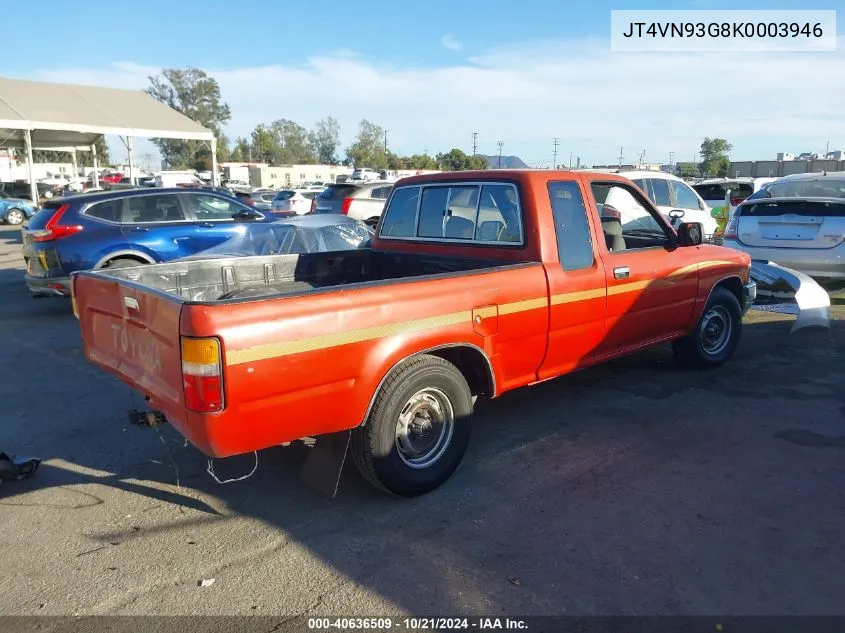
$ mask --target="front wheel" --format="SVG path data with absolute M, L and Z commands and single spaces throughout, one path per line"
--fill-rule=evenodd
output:
M 688 367 L 703 369 L 716 367 L 725 363 L 734 353 L 738 344 L 742 327 L 742 314 L 739 300 L 728 288 L 717 287 L 713 291 L 694 331 L 689 335 L 672 343 L 674 353 L 680 363 Z
M 379 391 L 371 412 L 364 425 L 352 431 L 351 454 L 358 470 L 372 484 L 398 496 L 411 497 L 427 493 L 443 484 L 456 470 L 466 451 L 471 433 L 472 396 L 465 378 L 454 365 L 438 357 L 421 354 L 392 372 Z
M 19 225 L 23 223 L 25 216 L 23 212 L 19 209 L 15 208 L 10 208 L 6 215 L 6 220 L 7 224 L 12 225 Z

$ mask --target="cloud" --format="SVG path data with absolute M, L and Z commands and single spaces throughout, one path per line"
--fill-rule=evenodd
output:
M 736 160 L 773 158 L 776 151 L 810 151 L 823 148 L 828 139 L 835 150 L 845 145 L 845 120 L 840 111 L 845 98 L 845 83 L 840 80 L 845 54 L 845 38 L 839 37 L 837 53 L 691 53 L 687 54 L 611 53 L 607 41 L 581 40 L 515 43 L 489 51 L 460 64 L 434 68 L 378 63 L 346 51 L 315 56 L 300 64 L 206 70 L 216 77 L 233 116 L 226 132 L 232 137 L 248 134 L 257 123 L 287 117 L 308 126 L 328 114 L 340 120 L 344 146 L 350 142 L 362 117 L 389 129 L 388 142 L 392 149 L 406 153 L 471 147 L 471 132 L 479 131 L 479 152 L 495 154 L 497 140 L 503 140 L 505 154 L 517 154 L 530 163 L 551 160 L 553 136 L 560 137 L 559 160 L 568 160 L 570 152 L 588 162 L 614 162 L 622 145 L 628 161 L 645 149 L 647 160 L 667 162 L 670 150 L 677 160 L 691 160 L 705 136 L 726 138 L 734 144 L 733 156 Z M 45 68 L 28 78 L 143 89 L 157 69 L 130 63 L 119 63 L 103 68 Z
M 463 48 L 463 44 L 452 35 L 448 34 L 441 37 L 441 45 L 445 48 L 452 51 L 461 51 Z

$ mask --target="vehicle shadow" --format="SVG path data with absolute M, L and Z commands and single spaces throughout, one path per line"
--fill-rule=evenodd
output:
M 152 546 L 156 539 L 186 534 L 202 521 L 223 521 L 235 516 L 257 518 L 318 558 L 348 582 L 416 615 L 516 613 L 527 614 L 655 612 L 674 613 L 705 612 L 712 602 L 687 603 L 677 595 L 679 578 L 725 596 L 736 588 L 729 584 L 721 594 L 712 585 L 721 573 L 720 555 L 743 557 L 745 526 L 730 522 L 720 525 L 695 518 L 695 511 L 713 507 L 712 490 L 689 488 L 686 481 L 672 482 L 682 467 L 710 482 L 713 455 L 725 450 L 724 437 L 714 437 L 714 413 L 746 403 L 763 407 L 774 384 L 780 398 L 800 404 L 817 397 L 826 372 L 836 366 L 828 351 L 845 345 L 843 321 L 835 321 L 831 331 L 789 333 L 789 321 L 747 322 L 736 358 L 718 370 L 701 372 L 680 370 L 665 346 L 508 394 L 477 406 L 472 446 L 457 474 L 439 490 L 416 499 L 394 499 L 367 485 L 347 462 L 336 499 L 327 500 L 302 485 L 298 472 L 310 449 L 299 443 L 259 452 L 257 472 L 244 481 L 219 486 L 205 472 L 206 460 L 172 429 L 129 429 L 123 439 L 137 446 L 131 456 L 74 458 L 71 470 L 46 463 L 32 479 L 0 486 L 0 505 L 18 505 L 43 487 L 80 490 L 78 484 L 98 484 L 192 511 L 144 528 L 105 527 L 90 536 L 102 545 L 138 541 Z M 772 492 L 743 500 L 751 533 L 770 519 L 757 515 L 787 483 L 770 474 Z M 252 455 L 215 462 L 219 478 L 240 477 L 252 470 Z M 688 574 L 665 552 L 667 548 L 698 561 Z M 690 505 L 692 523 L 676 523 L 671 514 L 678 503 Z M 650 579 L 645 584 L 622 579 L 620 573 L 632 566 Z M 77 504 L 97 505 L 103 498 L 87 486 Z M 766 469 L 775 469 L 783 453 L 759 457 Z M 739 502 L 727 487 L 720 503 Z M 116 433 L 106 433 L 99 442 L 111 442 Z M 760 415 L 750 415 L 756 425 L 766 424 Z M 105 476 L 79 473 L 106 470 Z M 775 592 L 780 580 L 769 578 Z

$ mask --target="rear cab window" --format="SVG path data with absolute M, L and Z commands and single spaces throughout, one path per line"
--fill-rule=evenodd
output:
M 401 187 L 394 190 L 383 216 L 380 238 L 392 239 L 513 245 L 523 245 L 522 215 L 516 186 L 510 183 L 487 182 L 479 183 L 467 183 L 454 182 Z

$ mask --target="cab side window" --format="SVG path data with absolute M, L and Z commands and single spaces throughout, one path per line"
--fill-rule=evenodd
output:
M 553 213 L 560 262 L 562 269 L 567 271 L 578 270 L 592 267 L 594 260 L 594 250 L 585 205 L 577 183 L 573 181 L 557 181 L 548 183 L 548 190 Z
M 656 217 L 656 213 L 641 192 L 633 187 L 621 183 L 611 182 L 592 182 L 591 187 L 595 199 L 604 201 L 598 204 L 604 235 L 608 249 L 611 253 L 650 248 L 664 247 L 670 242 L 670 238 L 664 226 Z

